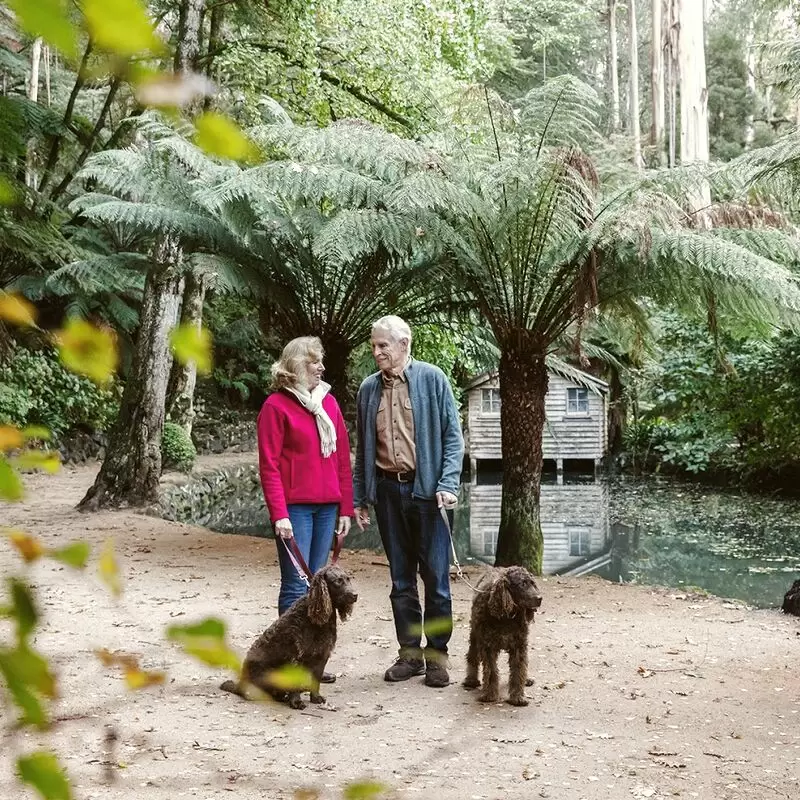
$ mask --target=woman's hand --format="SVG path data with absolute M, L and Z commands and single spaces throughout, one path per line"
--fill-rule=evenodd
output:
M 293 538 L 293 530 L 291 522 L 289 518 L 283 518 L 275 521 L 274 526 L 276 536 L 283 539 Z
M 340 516 L 339 519 L 337 528 L 336 535 L 346 537 L 350 530 L 351 526 L 351 518 L 348 516 Z

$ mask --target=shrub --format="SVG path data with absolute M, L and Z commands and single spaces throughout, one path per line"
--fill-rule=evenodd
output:
M 165 422 L 161 443 L 162 459 L 162 469 L 175 469 L 182 472 L 190 472 L 196 457 L 196 449 L 188 433 L 180 426 L 171 422 Z
M 118 412 L 118 396 L 114 389 L 100 388 L 89 379 L 67 371 L 61 364 L 55 352 L 49 349 L 33 351 L 17 345 L 12 352 L 10 358 L 0 365 L 0 423 L 23 427 L 27 425 L 42 425 L 48 428 L 57 443 L 69 430 L 82 429 L 107 431 Z

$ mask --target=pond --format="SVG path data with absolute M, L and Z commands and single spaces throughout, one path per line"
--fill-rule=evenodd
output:
M 542 524 L 545 541 L 543 571 L 548 574 L 596 574 L 608 580 L 667 586 L 684 591 L 700 589 L 722 597 L 738 599 L 756 607 L 780 607 L 785 592 L 800 575 L 800 501 L 776 499 L 758 495 L 718 490 L 664 478 L 598 480 L 566 477 L 563 483 L 542 483 Z M 219 471 L 201 476 L 194 483 L 170 489 L 163 516 L 202 525 L 222 532 L 264 536 L 268 525 L 255 465 L 238 469 L 235 474 Z M 479 561 L 493 563 L 502 491 L 500 484 L 463 484 L 454 527 L 455 548 L 462 564 Z M 363 533 L 355 529 L 347 539 L 347 547 L 381 549 L 380 540 L 374 524 Z

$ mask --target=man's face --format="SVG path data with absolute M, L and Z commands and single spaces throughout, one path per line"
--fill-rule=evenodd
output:
M 375 330 L 371 338 L 372 353 L 379 370 L 386 373 L 395 373 L 400 371 L 405 364 L 408 355 L 409 343 L 408 338 L 402 338 L 398 340 L 394 340 L 387 331 Z

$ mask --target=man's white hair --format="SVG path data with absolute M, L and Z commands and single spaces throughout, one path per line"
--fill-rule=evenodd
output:
M 374 322 L 372 326 L 372 330 L 373 336 L 376 331 L 380 331 L 388 334 L 393 341 L 398 341 L 403 338 L 408 339 L 410 349 L 412 338 L 411 330 L 408 324 L 401 318 L 395 315 L 386 315 Z

